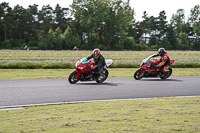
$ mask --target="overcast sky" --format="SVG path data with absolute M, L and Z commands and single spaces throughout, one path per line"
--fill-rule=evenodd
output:
M 175 14 L 178 9 L 184 9 L 185 11 L 186 21 L 190 13 L 190 11 L 195 5 L 200 4 L 200 0 L 130 0 L 130 4 L 131 6 L 135 11 L 136 15 L 135 17 L 137 21 L 141 21 L 142 20 L 143 12 L 146 11 L 149 16 L 153 16 L 156 17 L 158 16 L 160 11 L 165 10 L 167 16 L 167 20 L 170 21 L 172 14 Z M 38 5 L 40 10 L 43 5 L 48 5 L 49 3 L 51 7 L 55 8 L 55 7 L 57 3 L 62 7 L 68 7 L 72 4 L 73 0 L 0 0 L 0 4 L 2 2 L 8 2 L 11 7 L 13 7 L 18 4 L 24 7 L 24 8 L 28 8 L 29 5 L 37 4 Z

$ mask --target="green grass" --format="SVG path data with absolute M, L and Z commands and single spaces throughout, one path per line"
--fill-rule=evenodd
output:
M 184 132 L 182 133 L 196 132 L 194 133 L 200 132 L 200 109 L 199 111 L 200 103 L 200 97 L 189 97 L 185 98 L 162 98 L 142 99 L 115 101 L 94 102 L 71 104 L 40 106 L 28 107 L 20 109 L 14 110 L 0 110 L 0 123 L 1 121 L 0 132 L 3 133 L 17 133 L 32 132 L 36 133 L 40 132 L 49 133 L 60 133 L 64 132 L 69 133 L 73 132 L 78 133 L 113 133 L 142 132 L 160 132 L 169 133 Z
M 1 73 L 0 79 L 22 79 L 39 78 L 68 78 L 69 74 L 75 69 L 0 69 L 0 75 Z M 109 77 L 133 77 L 134 72 L 139 68 L 108 68 L 109 72 Z M 172 76 L 200 76 L 200 68 L 173 68 L 173 71 Z
M 26 68 L 24 69 L 33 68 L 46 68 L 44 69 L 53 68 L 74 68 L 76 61 L 82 58 L 86 57 L 92 53 L 92 51 L 69 51 L 71 50 L 65 51 L 44 51 L 38 50 L 34 51 L 30 50 L 31 51 L 19 50 L 0 50 L 0 68 L 4 69 L 5 68 Z M 143 59 L 153 54 L 157 53 L 157 51 L 102 51 L 101 53 L 103 54 L 106 59 L 113 59 L 114 63 L 111 67 L 119 68 L 128 67 L 137 68 Z M 200 67 L 200 51 L 168 51 L 170 58 L 175 59 L 174 67 Z
M 166 132 L 170 133 L 183 132 L 187 133 L 190 132 L 200 132 L 200 113 L 199 109 L 200 105 L 200 97 L 189 97 L 185 98 L 161 98 L 115 101 L 93 102 L 85 103 L 69 104 L 55 105 L 41 106 L 25 107 L 21 109 L 11 110 L 0 110 L 0 133 L 17 133 L 32 132 L 36 133 L 40 132 L 55 133 L 59 132 L 92 133 L 110 133 L 114 132 L 118 133 L 133 132 Z M 45 69 L 0 69 L 0 79 L 13 79 L 36 78 L 67 78 L 74 69 L 46 69 L 49 68 L 72 68 L 77 60 L 91 54 L 91 51 L 27 51 L 5 50 L 0 50 L 0 68 L 47 68 Z M 114 60 L 113 67 L 122 67 L 127 66 L 136 67 L 138 63 L 140 63 L 142 59 L 156 52 L 154 51 L 102 51 L 103 55 L 108 59 L 110 58 Z M 169 51 L 170 57 L 175 59 L 175 64 L 171 67 L 185 67 L 189 66 L 192 67 L 200 65 L 200 51 Z M 109 77 L 132 77 L 134 73 L 138 68 L 109 68 Z M 173 72 L 172 76 L 200 76 L 200 68 L 173 68 Z

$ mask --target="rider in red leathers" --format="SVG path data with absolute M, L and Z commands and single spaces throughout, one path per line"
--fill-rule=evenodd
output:
M 161 62 L 158 64 L 154 66 L 157 68 L 159 68 L 159 71 L 162 72 L 168 71 L 168 67 L 170 64 L 170 59 L 167 52 L 166 52 L 164 48 L 159 48 L 158 53 L 159 54 L 153 55 L 153 57 L 160 56 L 161 58 Z

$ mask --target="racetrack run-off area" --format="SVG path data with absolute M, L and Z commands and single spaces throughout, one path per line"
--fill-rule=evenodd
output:
M 16 107 L 25 106 L 36 105 L 53 104 L 69 102 L 93 101 L 100 100 L 129 99 L 142 98 L 163 97 L 186 96 L 200 96 L 200 92 L 199 85 L 200 77 L 171 77 L 166 80 L 162 80 L 158 78 L 150 78 L 139 80 L 135 80 L 131 77 L 125 77 L 121 78 L 108 78 L 105 82 L 101 84 L 97 84 L 96 82 L 79 82 L 76 84 L 69 84 L 66 78 L 39 79 L 4 79 L 0 80 L 0 108 Z

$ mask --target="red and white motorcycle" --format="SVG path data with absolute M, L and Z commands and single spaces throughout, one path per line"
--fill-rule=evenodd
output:
M 109 73 L 107 69 L 106 68 L 110 66 L 112 63 L 113 65 L 113 61 L 112 59 L 106 60 L 105 59 L 106 65 L 105 64 L 104 68 L 101 74 L 100 75 L 96 74 L 92 69 L 91 71 L 91 66 L 96 66 L 96 63 L 92 60 L 88 60 L 85 58 L 82 59 L 77 61 L 75 67 L 74 71 L 70 74 L 68 79 L 69 83 L 74 84 L 78 82 L 79 81 L 96 81 L 97 83 L 101 83 L 105 81 L 107 78 Z

